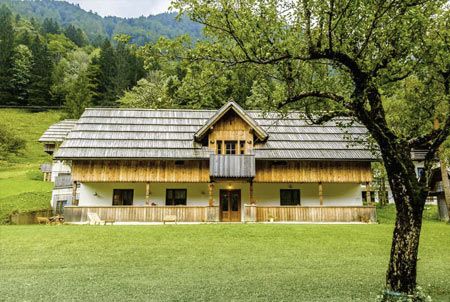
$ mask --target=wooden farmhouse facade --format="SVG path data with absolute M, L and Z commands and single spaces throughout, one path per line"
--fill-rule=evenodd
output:
M 225 222 L 302 221 L 367 222 L 375 220 L 375 210 L 368 199 L 368 203 L 363 203 L 364 188 L 369 188 L 372 180 L 371 162 L 375 160 L 373 154 L 361 141 L 365 141 L 366 129 L 362 126 L 345 119 L 320 125 L 311 125 L 297 113 L 280 114 L 257 111 L 246 111 L 234 102 L 229 102 L 218 110 L 150 110 L 128 109 L 87 109 L 68 134 L 53 156 L 55 160 L 66 163 L 71 166 L 72 197 L 63 210 L 67 222 L 84 222 L 88 212 L 97 212 L 101 218 L 124 222 L 163 222 L 168 215 L 180 222 Z M 342 128 L 339 124 L 349 124 Z

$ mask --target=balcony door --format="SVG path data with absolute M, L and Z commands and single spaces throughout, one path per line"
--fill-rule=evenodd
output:
M 241 190 L 220 190 L 220 213 L 221 221 L 226 222 L 241 222 Z

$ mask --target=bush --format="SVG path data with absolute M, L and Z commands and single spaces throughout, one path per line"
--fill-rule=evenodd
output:
M 24 140 L 11 132 L 5 125 L 0 125 L 0 159 L 5 159 L 8 155 L 13 154 L 18 154 L 25 146 L 25 140 Z

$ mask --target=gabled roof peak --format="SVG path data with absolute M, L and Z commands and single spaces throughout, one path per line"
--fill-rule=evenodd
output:
M 232 110 L 241 118 L 252 127 L 256 136 L 262 141 L 265 141 L 268 137 L 267 132 L 249 115 L 245 111 L 242 107 L 232 100 L 230 100 L 215 113 L 199 130 L 195 133 L 194 138 L 196 141 L 200 141 L 207 133 L 210 128 L 216 123 L 227 113 Z

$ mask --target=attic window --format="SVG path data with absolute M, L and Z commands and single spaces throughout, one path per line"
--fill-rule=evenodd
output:
M 175 161 L 175 163 L 176 166 L 181 166 L 185 164 L 185 161 L 183 160 L 179 160 Z
M 273 161 L 272 164 L 272 166 L 287 166 L 287 161 Z

